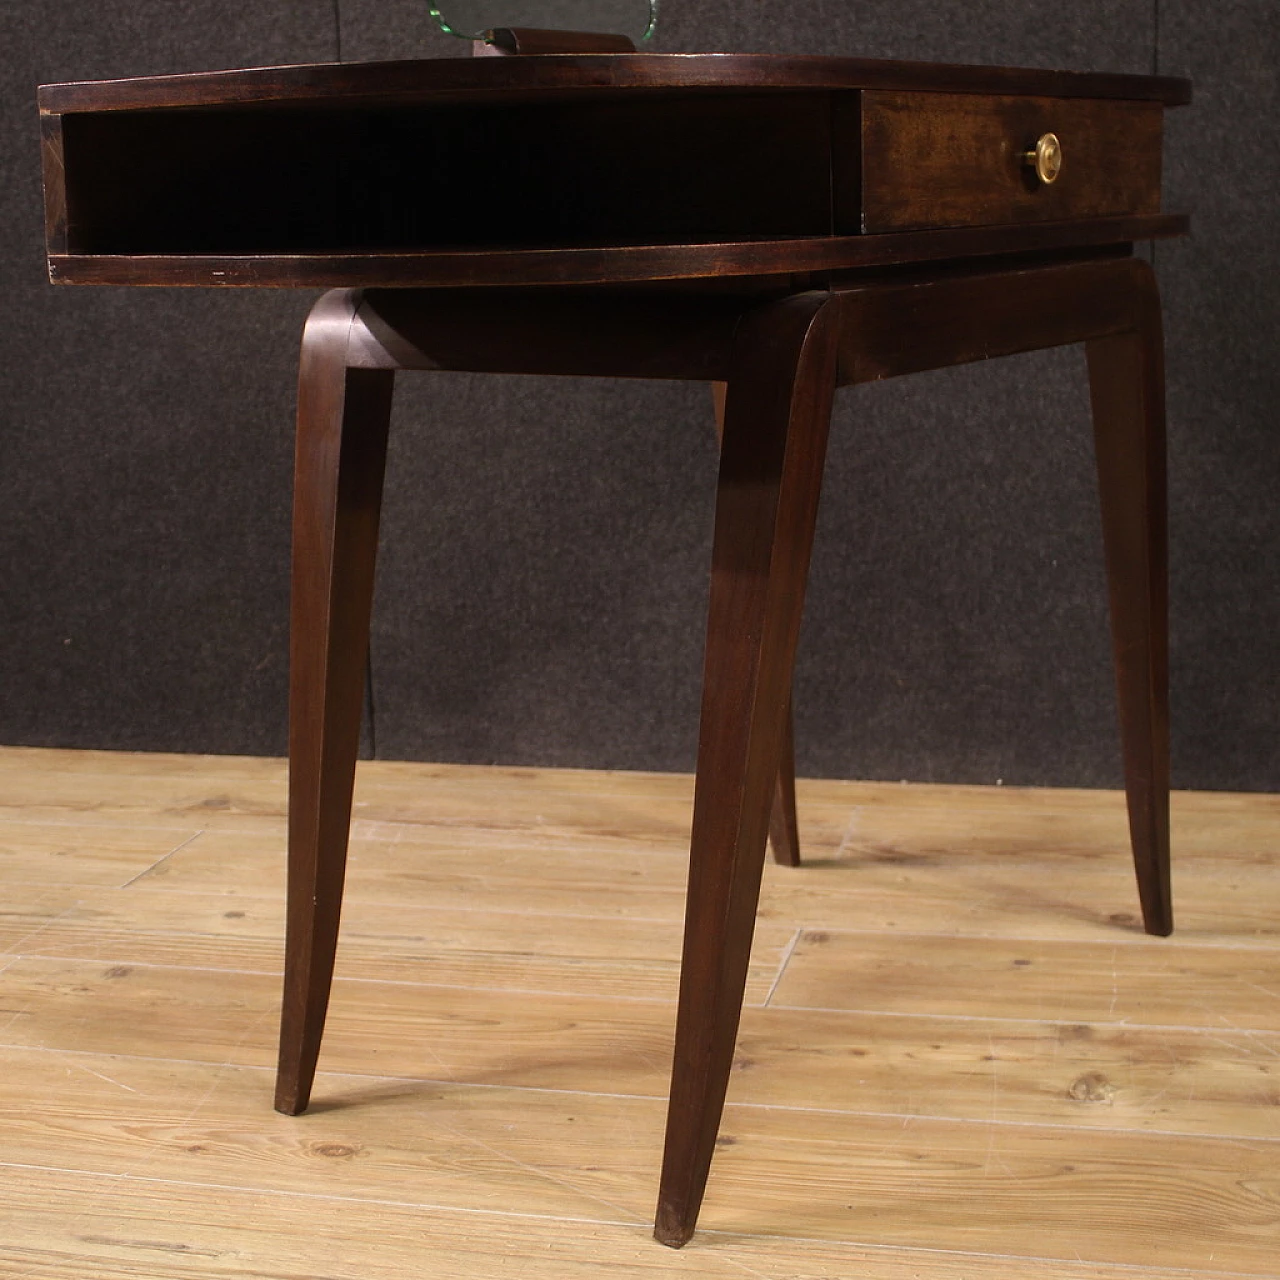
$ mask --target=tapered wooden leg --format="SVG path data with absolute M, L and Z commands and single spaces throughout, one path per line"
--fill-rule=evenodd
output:
M 839 302 L 814 292 L 772 304 L 743 318 L 736 337 L 719 476 L 685 935 L 673 1075 L 655 1237 L 676 1248 L 691 1238 L 700 1206 L 722 1111 L 740 1017 L 773 792 L 781 757 L 789 690 L 817 510 L 835 379 Z
M 1168 626 L 1166 472 L 1163 347 L 1159 299 L 1152 271 L 1145 263 L 1134 262 L 1138 321 L 1136 331 L 1091 340 L 1087 346 L 1109 589 L 1111 622 L 1131 837 L 1144 924 L 1148 933 L 1164 936 L 1172 932 L 1169 843 Z
M 795 784 L 794 723 L 790 695 L 788 695 L 783 747 L 774 793 L 773 806 L 770 819 L 769 841 L 776 864 L 798 867 L 801 861 L 798 835 Z M 712 382 L 712 390 L 718 439 L 723 440 L 724 420 L 727 384 L 720 382 Z
M 769 829 L 769 843 L 776 863 L 794 867 L 800 865 L 795 782 L 794 723 L 789 692 L 784 713 L 778 770 L 775 779 Z
M 317 302 L 304 332 L 299 387 L 294 504 L 291 647 L 288 907 L 285 977 L 275 1108 L 290 1115 L 302 1112 L 308 1104 L 329 999 L 342 898 L 356 757 L 358 752 L 379 517 L 394 374 L 390 369 L 347 369 L 347 338 L 359 294 L 334 292 Z

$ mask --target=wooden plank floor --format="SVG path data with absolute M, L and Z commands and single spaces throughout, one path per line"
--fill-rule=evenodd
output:
M 735 1076 L 699 1234 L 680 1254 L 650 1241 L 669 1064 L 691 789 L 688 777 L 374 763 L 360 766 L 347 914 L 333 1008 L 312 1113 L 290 1120 L 270 1109 L 281 953 L 285 764 L 270 760 L 0 749 L 0 1276 L 103 1280 L 234 1277 L 382 1280 L 517 1276 L 534 1280 L 679 1276 L 781 1280 L 1123 1280 L 1280 1275 L 1280 797 L 1179 793 L 1174 804 L 1176 935 L 1152 940 L 1139 931 L 1121 798 L 1114 793 L 809 782 L 799 788 L 805 867 L 768 869 Z

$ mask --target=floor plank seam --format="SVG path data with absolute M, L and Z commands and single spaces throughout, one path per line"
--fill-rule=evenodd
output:
M 78 830 L 119 832 L 123 830 L 146 833 L 177 831 L 190 831 L 193 824 L 189 822 L 150 826 L 139 820 L 139 812 L 130 811 L 92 821 L 55 821 L 42 818 L 21 820 L 24 826 L 55 826 Z M 229 823 L 218 822 L 201 829 L 206 834 L 262 838 L 264 833 L 261 825 L 241 827 Z M 287 831 L 285 817 L 282 813 L 261 818 L 260 822 L 270 821 L 278 830 L 272 832 L 273 838 L 279 837 L 282 855 L 284 850 Z M 207 821 L 207 811 L 198 815 Z M 0 817 L 0 822 L 10 821 Z
M 780 960 L 772 982 L 762 1002 L 760 1007 L 768 1007 L 793 955 L 801 937 L 805 931 L 804 927 L 798 927 L 794 932 L 788 943 Z
M 1150 947 L 1154 949 L 1259 954 L 1280 953 L 1280 940 L 1243 943 L 1220 943 L 1180 937 L 1173 941 L 1145 937 L 1034 935 L 983 932 L 931 931 L 847 926 L 825 923 L 819 920 L 798 927 L 797 932 L 895 939 L 913 938 L 986 943 L 1020 943 L 1060 947 Z M 408 913 L 420 912 L 426 917 L 434 915 L 463 915 L 542 920 L 586 920 L 604 923 L 667 926 L 678 932 L 682 918 L 611 913 L 574 913 L 475 906 L 407 903 L 403 896 L 382 898 L 364 896 L 355 887 L 343 897 L 347 907 L 391 908 Z M 279 895 L 178 888 L 156 883 L 147 890 L 168 897 L 216 898 L 230 901 L 272 904 L 284 910 L 284 897 Z M 8 880 L 9 884 L 46 890 L 81 889 L 87 894 L 119 892 L 131 886 L 153 868 L 123 885 L 56 883 L 40 880 Z M 140 929 L 131 931 L 146 937 L 198 937 L 219 936 L 187 930 Z M 1263 989 L 1264 993 L 1280 999 L 1280 994 Z M 764 923 L 777 924 L 782 922 L 770 919 Z M 342 942 L 349 941 L 345 929 Z
M 447 1215 L 550 1222 L 621 1229 L 630 1232 L 647 1229 L 647 1223 L 638 1219 L 618 1220 L 576 1215 L 544 1214 L 515 1210 L 505 1210 L 378 1197 L 342 1196 L 329 1193 L 93 1171 L 64 1167 L 0 1161 L 0 1168 L 59 1174 L 119 1184 L 127 1182 L 158 1186 L 171 1186 L 321 1203 L 384 1207 Z M 749 1231 L 702 1226 L 699 1235 L 747 1241 L 784 1241 L 789 1245 L 810 1245 L 824 1249 L 837 1245 L 888 1254 L 920 1254 L 954 1258 L 1030 1264 L 1073 1264 L 1130 1273 L 1136 1277 L 1153 1276 L 1170 1277 L 1183 1276 L 1233 1280 L 1265 1280 L 1258 1272 L 1146 1265 L 1074 1256 L 952 1249 L 911 1243 L 896 1244 L 879 1241 Z
M 96 829 L 117 824 L 114 820 L 109 823 L 98 821 L 90 822 L 59 818 L 17 818 L 0 816 L 0 829 L 16 826 L 35 827 L 69 827 L 77 830 Z M 120 823 L 128 826 L 132 829 L 150 833 L 163 831 L 190 832 L 191 828 L 190 824 L 171 824 L 167 823 L 153 824 L 138 821 L 130 814 L 127 823 Z M 0 805 L 8 806 L 4 802 L 0 800 Z M 25 808 L 30 806 L 11 806 Z
M 426 915 L 463 915 L 523 918 L 543 920 L 588 920 L 612 924 L 638 924 L 667 926 L 678 933 L 682 920 L 681 916 L 655 917 L 601 913 L 573 913 L 476 906 L 421 904 L 407 901 L 403 896 L 383 899 L 363 898 L 357 888 L 344 894 L 344 907 L 390 907 L 403 912 L 420 912 Z M 174 889 L 157 886 L 154 891 L 173 896 L 233 898 L 239 901 L 270 903 L 277 905 L 283 910 L 285 903 L 282 895 L 222 894 L 207 891 Z M 138 931 L 176 936 L 182 936 L 180 931 Z M 343 939 L 348 937 L 344 928 Z
M 1137 1022 L 1126 1019 L 1113 1020 L 1069 1017 L 1049 1018 L 988 1014 L 965 1014 L 947 1011 L 916 1011 L 800 1005 L 775 1002 L 768 1007 L 773 1010 L 844 1016 L 895 1018 L 1042 1026 L 1071 1026 L 1082 1024 L 1100 1028 L 1115 1028 L 1130 1031 L 1171 1032 L 1205 1034 L 1212 1032 L 1236 1032 L 1243 1035 L 1280 1035 L 1280 1027 L 1244 1027 L 1228 1022 L 1209 1025 L 1174 1024 Z
M 413 980 L 365 977 L 339 974 L 334 977 L 334 989 L 344 983 L 412 988 L 488 992 L 497 995 L 515 995 L 580 999 L 604 1002 L 621 1002 L 665 1006 L 674 1009 L 675 995 L 664 997 L 543 988 L 477 986 L 464 983 L 432 983 Z M 34 953 L 15 956 L 16 959 L 74 964 L 125 964 L 138 969 L 171 970 L 237 976 L 281 978 L 281 970 L 238 969 L 131 959 L 127 956 L 101 956 L 89 957 Z M 743 1008 L 762 1008 L 758 1001 L 746 1000 Z M 670 963 L 673 972 L 678 963 L 674 959 Z
M 1132 1272 L 1136 1277 L 1148 1276 L 1169 1277 L 1184 1276 L 1195 1277 L 1199 1280 L 1272 1280 L 1257 1272 L 1224 1271 L 1161 1265 L 1155 1266 L 1102 1259 L 1087 1259 L 1079 1256 L 999 1253 L 991 1251 L 950 1249 L 913 1243 L 893 1244 L 870 1240 L 842 1239 L 838 1243 L 870 1251 L 890 1253 L 919 1253 L 949 1257 L 1030 1264 L 1069 1264 L 1093 1269 Z M 758 1233 L 699 1225 L 699 1235 L 758 1240 L 785 1240 L 788 1244 L 830 1247 L 834 1242 L 830 1237 L 810 1236 L 762 1232 Z
M 1142 1032 L 1174 1032 L 1186 1034 L 1234 1033 L 1248 1037 L 1280 1036 L 1280 1028 L 1264 1026 L 1244 1026 L 1224 1020 L 1210 1025 L 1139 1022 L 1127 1019 L 1060 1017 L 1056 1018 L 987 1014 L 966 1014 L 950 1011 L 917 1011 L 804 1005 L 746 999 L 743 1010 L 824 1014 L 839 1017 L 875 1017 L 1038 1026 L 1086 1025 Z M 674 1008 L 674 998 L 547 988 L 506 987 L 370 977 L 337 973 L 334 979 L 335 988 L 344 983 L 430 990 L 455 990 L 490 993 L 496 995 L 526 995 L 606 1002 L 614 1001 Z M 47 961 L 70 964 L 127 964 L 134 968 L 279 979 L 279 969 L 245 969 L 133 959 L 127 955 L 87 956 L 11 952 L 2 954 L 11 961 Z M 56 922 L 43 924 L 38 932 Z
M 139 872 L 119 886 L 120 889 L 127 889 L 160 866 L 200 837 L 205 832 L 201 830 L 196 832 L 171 849 L 150 866 Z
M 576 1185 L 568 1179 L 551 1172 L 547 1168 L 525 1161 L 484 1141 L 475 1135 L 448 1125 L 442 1125 L 441 1130 L 452 1137 L 489 1153 L 507 1164 L 568 1190 L 577 1195 L 617 1213 L 627 1215 L 633 1225 L 643 1225 L 644 1220 L 636 1213 Z
M 1159 938 L 1140 933 L 1072 938 L 1059 935 L 1026 935 L 1022 934 L 884 929 L 815 923 L 802 926 L 802 932 L 892 938 L 914 938 L 944 940 L 968 940 L 993 943 L 1019 943 L 1068 947 L 1149 947 L 1153 954 L 1168 954 L 1180 950 L 1237 952 L 1249 954 L 1280 950 L 1280 941 L 1243 944 L 1219 943 L 1179 937 Z
M 740 1110 L 767 1113 L 826 1115 L 850 1118 L 888 1120 L 1068 1132 L 1081 1137 L 1094 1134 L 1200 1140 L 1215 1143 L 1264 1148 L 1280 1143 L 1280 1132 L 1275 1136 L 1209 1132 L 1191 1129 L 1173 1129 L 1046 1120 L 1013 1120 L 984 1116 L 960 1116 L 928 1111 L 909 1112 L 765 1102 L 729 1098 L 725 1111 Z M 666 1104 L 666 1093 L 655 1094 L 475 1080 L 456 1076 L 444 1077 L 366 1072 L 329 1068 L 317 1072 L 316 1097 L 321 1098 L 325 1084 L 348 1080 L 366 1087 L 372 1084 L 403 1084 L 455 1091 L 475 1090 Z M 102 1052 L 24 1045 L 3 1045 L 6 1049 L 64 1058 L 85 1057 L 115 1061 L 157 1063 L 208 1068 L 216 1073 L 225 1069 L 273 1076 L 275 1068 L 265 1063 L 244 1062 Z M 264 1110 L 264 1124 L 276 1124 L 274 1115 Z M 342 1104 L 329 1098 L 330 1109 L 342 1110 Z
M 594 1217 L 538 1213 L 527 1211 L 451 1205 L 429 1201 L 402 1200 L 385 1197 L 346 1196 L 323 1192 L 168 1178 L 125 1172 L 104 1173 L 99 1171 L 0 1160 L 0 1168 L 62 1174 L 121 1182 L 133 1182 L 159 1186 L 174 1186 L 343 1204 L 350 1204 L 523 1220 L 536 1220 L 634 1229 L 645 1225 L 639 1217 L 623 1220 Z
M 49 929 L 65 919 L 69 914 L 79 909 L 86 899 L 78 899 L 50 918 L 43 922 L 29 933 L 18 939 L 6 950 L 5 955 L 11 955 L 16 960 L 29 958 L 21 949 Z

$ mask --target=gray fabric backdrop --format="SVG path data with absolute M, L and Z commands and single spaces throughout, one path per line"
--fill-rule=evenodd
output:
M 0 358 L 0 742 L 276 754 L 285 744 L 289 464 L 296 336 L 313 294 L 50 289 L 43 273 L 34 85 L 46 81 L 285 62 L 463 54 L 465 48 L 433 31 L 424 0 L 294 0 L 68 3 L 7 0 L 0 12 L 0 264 L 7 303 Z M 662 384 L 409 374 L 398 391 L 374 630 L 371 747 L 385 757 L 674 769 L 692 765 L 715 457 L 705 388 Z M 1082 354 L 1070 348 L 840 393 L 796 684 L 800 771 L 816 775 L 1087 785 L 1118 783 L 1119 771 Z M 790 5 L 666 0 L 658 50 L 794 51 L 1185 74 L 1196 80 L 1196 104 L 1169 117 L 1166 207 L 1194 215 L 1194 239 L 1154 250 L 1166 298 L 1169 361 L 1175 783 L 1182 786 L 1274 790 L 1280 777 L 1280 451 L 1275 434 L 1278 244 L 1276 137 L 1280 22 L 1274 0 L 1086 0 L 1071 6 L 1010 0 L 800 0 Z

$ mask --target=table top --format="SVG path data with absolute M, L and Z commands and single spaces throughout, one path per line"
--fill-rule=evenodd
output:
M 833 279 L 834 274 L 906 263 L 1105 246 L 1185 233 L 1186 219 L 1159 210 L 1162 110 L 1190 101 L 1190 82 L 1174 78 L 821 57 L 726 54 L 551 54 L 262 68 L 44 86 L 40 88 L 50 279 L 63 283 L 264 287 L 355 285 L 438 287 L 772 281 Z M 1063 135 L 1065 179 L 1056 186 L 1028 179 L 1027 150 L 1052 129 Z
M 41 86 L 38 94 L 41 112 L 101 111 L 245 103 L 316 101 L 323 98 L 362 99 L 372 102 L 431 101 L 471 101 L 496 95 L 540 97 L 634 90 L 770 91 L 864 89 L 1087 98 L 1157 102 L 1170 107 L 1190 102 L 1191 82 L 1181 78 L 816 56 L 703 53 L 687 54 L 537 55 L 480 59 L 467 57 L 363 63 L 306 64 Z

